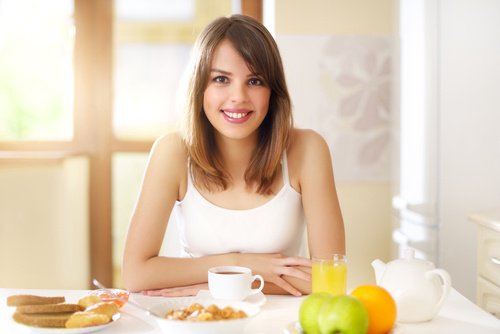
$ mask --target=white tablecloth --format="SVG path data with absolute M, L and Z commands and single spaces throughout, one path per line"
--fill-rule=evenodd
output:
M 418 324 L 397 324 L 396 333 L 406 334 L 421 333 L 430 334 L 437 333 L 469 334 L 473 333 L 488 334 L 500 334 L 500 320 L 480 308 L 453 289 L 440 312 L 432 321 Z M 266 303 L 261 307 L 261 311 L 250 323 L 245 333 L 252 334 L 273 334 L 282 333 L 287 326 L 297 320 L 299 307 L 304 297 L 280 296 L 268 295 Z M 66 297 L 67 302 L 75 302 L 88 292 L 84 290 L 38 290 L 16 289 L 0 289 L 0 334 L 26 333 L 25 329 L 16 324 L 11 318 L 14 308 L 5 306 L 7 296 L 17 294 L 31 294 L 49 296 L 62 295 Z M 147 333 L 154 334 L 161 333 L 153 318 L 130 305 L 125 305 L 122 309 L 122 316 L 120 320 L 98 333 Z M 138 294 L 132 294 L 131 298 L 142 305 L 149 307 L 162 301 L 162 297 L 149 297 Z

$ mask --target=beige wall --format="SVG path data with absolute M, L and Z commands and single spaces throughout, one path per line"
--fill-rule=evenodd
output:
M 390 259 L 391 249 L 391 186 L 389 181 L 383 182 L 344 182 L 340 180 L 336 183 L 345 223 L 348 261 L 349 259 L 349 289 L 363 283 L 374 283 L 374 275 L 370 264 L 373 259 L 378 258 L 386 261 Z M 310 1 L 300 0 L 275 0 L 275 33 L 279 41 L 279 35 L 331 35 L 354 36 L 391 36 L 394 31 L 394 0 L 388 0 L 314 0 Z M 307 87 L 307 83 L 303 83 L 303 87 Z M 297 114 L 302 110 L 295 110 Z
M 89 276 L 88 203 L 88 160 L 83 157 L 74 157 L 68 158 L 52 157 L 41 162 L 2 160 L 0 166 L 0 288 L 39 288 L 82 289 L 88 288 Z
M 329 33 L 341 35 L 384 35 L 391 34 L 394 30 L 394 0 L 275 0 L 275 6 L 276 18 L 275 25 L 276 33 L 296 34 L 325 34 Z

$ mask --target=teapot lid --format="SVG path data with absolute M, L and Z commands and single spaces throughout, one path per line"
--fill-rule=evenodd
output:
M 415 259 L 415 249 L 410 247 L 406 247 L 403 252 L 403 256 L 402 258 L 406 260 Z
M 434 269 L 435 267 L 433 263 L 429 261 L 422 259 L 420 259 L 415 257 L 415 249 L 411 247 L 406 247 L 403 251 L 403 256 L 399 259 L 392 261 L 392 264 L 410 266 L 414 269 L 420 268 L 421 269 Z

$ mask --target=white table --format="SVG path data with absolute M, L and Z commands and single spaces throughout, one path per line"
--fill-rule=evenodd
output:
M 487 334 L 500 333 L 500 320 L 480 308 L 453 289 L 438 315 L 430 322 L 415 324 L 398 324 L 396 333 L 406 334 L 421 333 L 430 334 L 437 333 L 469 334 L 474 333 Z M 266 304 L 262 306 L 261 311 L 252 321 L 245 332 L 253 334 L 271 334 L 283 333 L 284 327 L 297 320 L 300 304 L 304 297 L 278 296 L 268 295 Z M 88 292 L 83 290 L 38 290 L 16 289 L 0 289 L 0 333 L 4 334 L 27 333 L 10 318 L 15 308 L 5 306 L 7 296 L 17 294 L 32 294 L 48 296 L 65 295 L 67 302 L 75 302 Z M 157 327 L 153 318 L 146 315 L 141 311 L 129 305 L 125 305 L 122 309 L 122 318 L 116 323 L 108 327 L 104 331 L 95 333 L 147 333 L 154 334 L 161 333 Z M 162 297 L 149 297 L 138 294 L 132 294 L 131 298 L 143 305 L 149 307 L 162 301 Z

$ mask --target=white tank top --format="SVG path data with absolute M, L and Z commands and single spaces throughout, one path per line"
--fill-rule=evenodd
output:
M 181 246 L 181 257 L 198 257 L 208 255 L 234 252 L 249 253 L 278 253 L 290 256 L 304 256 L 303 242 L 304 228 L 304 214 L 301 199 L 301 194 L 291 187 L 289 180 L 286 154 L 284 154 L 281 162 L 284 185 L 280 191 L 266 203 L 255 208 L 242 210 L 235 210 L 218 207 L 203 197 L 193 184 L 192 176 L 188 168 L 188 182 L 186 194 L 182 201 L 177 201 L 174 207 L 174 216 L 177 223 Z

